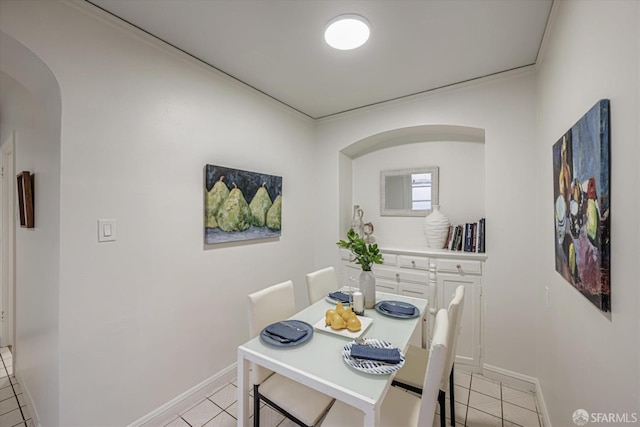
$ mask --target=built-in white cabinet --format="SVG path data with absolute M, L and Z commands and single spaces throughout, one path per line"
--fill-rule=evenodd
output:
M 436 274 L 438 307 L 447 307 L 452 299 L 458 286 L 463 285 L 465 289 L 464 305 L 461 322 L 462 326 L 458 337 L 455 362 L 458 367 L 465 365 L 470 369 L 482 367 L 482 327 L 483 323 L 482 302 L 482 261 L 476 261 L 447 259 L 438 261 Z
M 482 352 L 483 318 L 482 287 L 483 263 L 486 258 L 485 254 L 426 249 L 411 249 L 381 248 L 383 264 L 373 266 L 372 270 L 376 278 L 376 287 L 378 291 L 398 294 L 429 300 L 429 313 L 427 317 L 428 325 L 424 331 L 432 331 L 435 314 L 441 308 L 447 308 L 457 287 L 461 285 L 465 286 L 465 298 L 461 329 L 457 344 L 456 365 L 474 371 L 482 371 Z M 357 286 L 361 268 L 352 261 L 352 255 L 348 250 L 340 249 L 341 265 L 341 276 L 343 285 Z M 428 343 L 428 335 L 421 340 L 424 344 Z

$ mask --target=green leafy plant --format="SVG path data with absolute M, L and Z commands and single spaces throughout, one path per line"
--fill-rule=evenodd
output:
M 361 266 L 363 271 L 371 271 L 372 264 L 380 264 L 384 261 L 379 251 L 377 244 L 368 244 L 352 229 L 350 229 L 347 235 L 348 241 L 342 240 L 336 243 L 340 247 L 350 250 L 355 256 L 355 262 Z

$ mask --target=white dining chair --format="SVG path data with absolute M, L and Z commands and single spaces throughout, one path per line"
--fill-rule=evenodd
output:
M 253 385 L 254 415 L 254 426 L 258 427 L 260 423 L 260 399 L 293 422 L 301 426 L 315 426 L 323 417 L 333 402 L 332 398 L 260 366 L 252 364 L 251 373 L 251 380 Z M 267 326 L 278 321 L 289 318 L 296 312 L 293 285 L 292 281 L 285 281 L 249 295 L 249 328 L 251 338 L 255 337 Z
M 336 273 L 334 267 L 327 267 L 308 274 L 306 274 L 306 281 L 309 300 L 309 304 L 313 304 L 326 296 L 328 293 L 336 291 L 338 288 L 338 283 Z
M 460 285 L 456 289 L 454 296 L 449 305 L 448 314 L 450 330 L 449 339 L 447 346 L 447 364 L 440 385 L 440 390 L 438 398 L 440 406 L 441 427 L 446 424 L 445 413 L 445 402 L 447 383 L 449 383 L 449 392 L 451 419 L 451 425 L 455 427 L 455 405 L 454 382 L 454 365 L 456 353 L 457 341 L 461 328 L 461 321 L 464 304 L 464 286 Z M 392 384 L 412 391 L 418 393 L 422 393 L 422 387 L 421 382 L 425 375 L 427 362 L 429 355 L 429 350 L 410 345 L 406 350 L 404 366 L 397 373 Z
M 382 402 L 380 409 L 380 426 L 385 427 L 413 426 L 422 427 L 431 427 L 433 423 L 440 383 L 446 364 L 446 346 L 448 339 L 449 327 L 447 309 L 441 309 L 436 316 L 434 327 L 434 332 L 422 387 L 423 391 L 421 398 L 396 387 L 390 387 Z M 340 401 L 336 401 L 329 411 L 326 417 L 322 423 L 322 427 L 346 427 L 363 425 L 364 417 L 363 412 Z

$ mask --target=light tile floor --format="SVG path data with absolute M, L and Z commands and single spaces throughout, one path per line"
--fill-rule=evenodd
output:
M 456 426 L 481 427 L 544 427 L 541 415 L 538 411 L 534 394 L 530 392 L 510 387 L 499 382 L 487 379 L 480 375 L 456 371 L 455 380 L 455 410 Z M 147 425 L 151 427 L 217 427 L 236 426 L 237 414 L 237 389 L 235 380 L 210 395 L 190 409 L 181 414 L 166 425 L 160 426 Z M 294 424 L 269 407 L 263 404 L 261 408 L 261 424 L 266 427 L 290 427 Z M 449 402 L 447 394 L 446 417 L 450 420 Z M 253 413 L 252 405 L 250 405 L 251 417 Z
M 34 422 L 29 413 L 22 391 L 13 374 L 13 369 L 12 356 L 8 347 L 0 348 L 0 427 L 34 427 Z

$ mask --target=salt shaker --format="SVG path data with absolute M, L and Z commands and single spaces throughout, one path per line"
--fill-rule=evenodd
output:
M 364 301 L 363 294 L 359 291 L 355 291 L 352 296 L 353 300 L 353 310 L 357 315 L 361 315 L 364 314 Z

